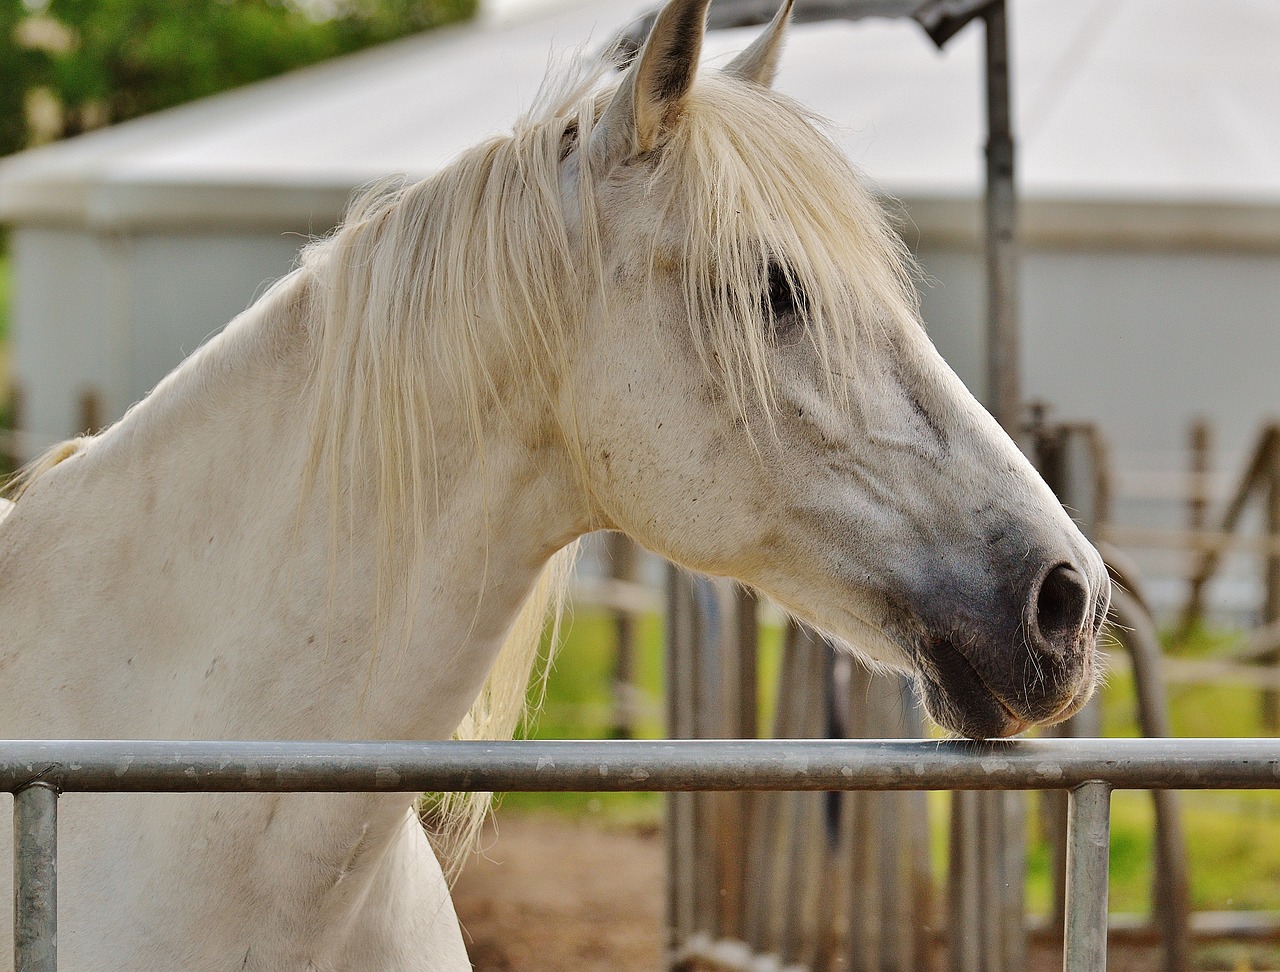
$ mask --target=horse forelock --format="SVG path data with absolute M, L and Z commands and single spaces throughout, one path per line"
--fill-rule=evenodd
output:
M 819 354 L 831 396 L 842 397 L 851 389 L 843 379 L 857 364 L 859 346 L 868 333 L 885 326 L 919 326 L 912 260 L 885 214 L 819 120 L 785 96 L 725 74 L 715 74 L 696 85 L 663 153 L 655 176 L 669 187 L 669 208 L 680 215 L 684 294 L 701 354 L 741 410 L 753 399 L 773 411 L 775 348 L 768 328 L 759 324 L 771 266 L 780 271 L 804 298 L 805 337 Z

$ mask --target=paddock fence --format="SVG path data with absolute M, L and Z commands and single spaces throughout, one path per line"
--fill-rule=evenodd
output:
M 14 794 L 14 972 L 57 972 L 57 848 L 59 796 L 75 792 L 193 792 L 647 791 L 690 792 L 798 791 L 1053 790 L 1068 795 L 1067 881 L 1064 924 L 1064 972 L 1100 972 L 1106 968 L 1108 856 L 1110 836 L 1110 794 L 1113 789 L 1280 789 L 1280 739 L 1046 739 L 991 742 L 912 740 L 775 740 L 398 742 L 0 741 L 0 789 Z

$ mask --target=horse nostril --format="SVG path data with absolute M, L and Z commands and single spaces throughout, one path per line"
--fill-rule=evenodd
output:
M 1058 648 L 1060 639 L 1073 637 L 1085 624 L 1089 606 L 1089 595 L 1083 576 L 1068 564 L 1059 564 L 1050 570 L 1042 582 L 1036 598 L 1034 622 L 1040 636 L 1050 647 Z

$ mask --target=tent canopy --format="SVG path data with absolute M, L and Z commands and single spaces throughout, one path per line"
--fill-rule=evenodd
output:
M 551 60 L 594 51 L 645 10 L 644 0 L 585 0 L 543 4 L 426 34 L 24 154 L 0 162 L 0 220 L 102 227 L 270 224 L 286 219 L 320 226 L 336 218 L 352 188 L 391 172 L 427 175 L 475 140 L 506 127 L 532 101 Z M 1106 0 L 1011 0 L 1020 185 L 1030 237 L 1052 225 L 1061 233 L 1105 238 L 1143 232 L 1280 246 L 1280 5 L 1270 0 Z M 888 191 L 906 200 L 921 233 L 945 233 L 971 220 L 981 183 L 982 102 L 981 29 L 965 28 L 941 51 L 910 21 L 815 22 L 795 26 L 782 64 L 779 87 L 833 121 L 833 131 L 852 159 Z M 746 44 L 757 28 L 719 30 L 708 38 L 707 58 L 715 63 Z

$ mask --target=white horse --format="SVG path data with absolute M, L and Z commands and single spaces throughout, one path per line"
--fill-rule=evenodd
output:
M 900 245 L 840 154 L 802 109 L 769 90 L 787 11 L 725 70 L 694 81 L 708 0 L 671 0 L 620 84 L 566 83 L 511 134 L 489 140 L 428 181 L 367 193 L 332 238 L 312 246 L 297 269 L 105 433 L 63 446 L 32 467 L 0 530 L 0 729 L 7 737 L 443 738 L 462 731 L 508 733 L 521 705 L 538 632 L 561 587 L 575 537 L 612 528 L 693 569 L 740 578 L 871 659 L 917 672 L 931 713 L 945 728 L 976 737 L 1002 736 L 1071 714 L 1092 692 L 1095 642 L 1110 590 L 1101 562 L 1021 454 L 936 354 L 921 328 Z M 60 951 L 69 970 L 448 972 L 470 968 L 440 868 L 413 813 L 414 794 L 70 796 L 63 799 Z

